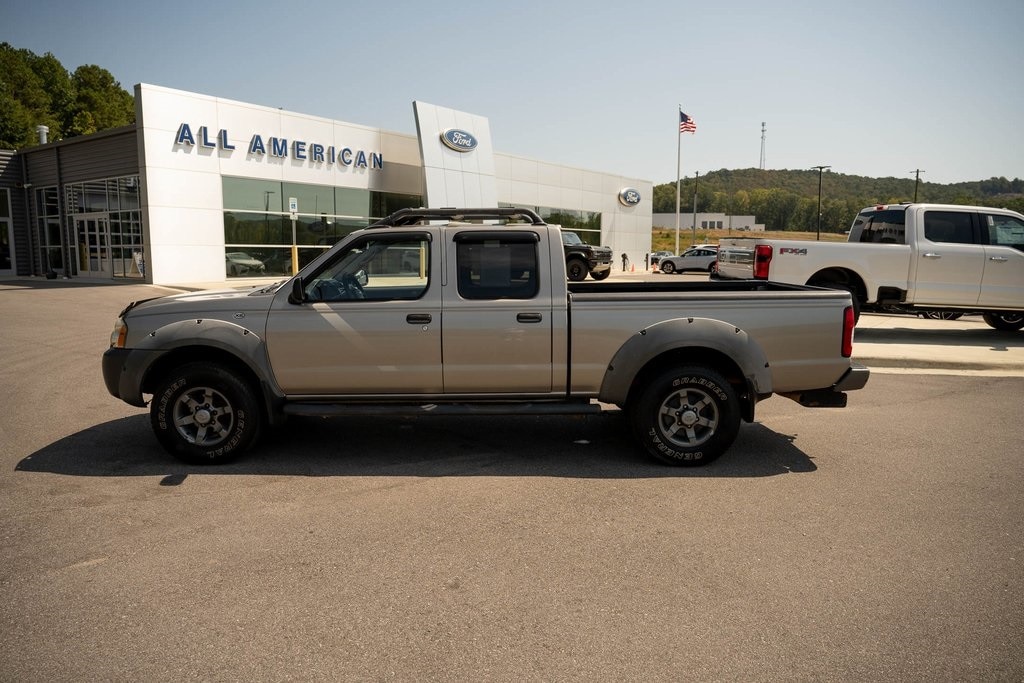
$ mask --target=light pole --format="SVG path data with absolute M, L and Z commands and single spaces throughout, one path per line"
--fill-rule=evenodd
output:
M 817 221 L 817 238 L 820 242 L 821 220 L 821 202 L 822 180 L 822 174 L 824 169 L 832 168 L 828 165 L 820 165 L 811 168 L 813 169 L 817 169 L 819 173 L 818 196 Z

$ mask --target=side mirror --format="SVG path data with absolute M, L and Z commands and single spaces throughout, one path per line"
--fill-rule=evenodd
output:
M 295 277 L 292 282 L 292 288 L 288 298 L 288 303 L 295 305 L 300 305 L 304 303 L 305 297 L 304 285 L 301 277 Z

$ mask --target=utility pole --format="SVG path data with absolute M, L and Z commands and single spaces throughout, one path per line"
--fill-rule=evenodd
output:
M 760 164 L 759 169 L 764 171 L 765 167 L 765 148 L 766 126 L 766 122 L 761 122 L 761 141 Z
M 924 172 L 926 172 L 920 169 L 916 169 L 908 172 L 915 174 L 915 180 L 914 200 L 915 204 L 918 200 L 919 175 Z
M 692 236 L 691 247 L 696 244 L 696 218 L 697 208 L 698 192 L 699 172 L 695 172 L 695 184 L 694 188 L 693 211 Z
M 813 169 L 817 169 L 819 173 L 818 196 L 817 232 L 817 239 L 820 240 L 821 224 L 821 203 L 822 181 L 822 173 L 824 169 L 832 168 L 828 165 L 820 165 L 811 168 Z

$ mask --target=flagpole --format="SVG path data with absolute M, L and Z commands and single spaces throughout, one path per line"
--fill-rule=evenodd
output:
M 676 205 L 675 254 L 679 255 L 680 227 L 680 207 L 681 193 L 680 184 L 681 162 L 681 104 L 679 104 L 677 114 L 677 180 Z

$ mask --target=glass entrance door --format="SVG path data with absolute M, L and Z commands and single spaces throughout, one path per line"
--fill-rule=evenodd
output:
M 75 226 L 76 244 L 78 255 L 79 276 L 90 277 L 111 277 L 111 259 L 109 243 L 109 221 L 106 213 L 101 214 L 79 214 L 74 217 Z

